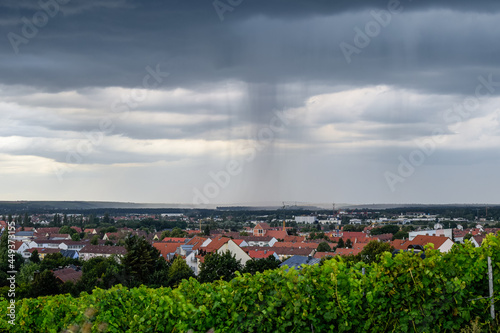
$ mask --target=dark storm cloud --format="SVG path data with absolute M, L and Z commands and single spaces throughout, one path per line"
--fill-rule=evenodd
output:
M 400 15 L 410 15 L 430 9 L 448 9 L 452 11 L 430 15 L 430 20 L 418 21 L 418 16 L 408 22 L 394 15 L 393 22 L 360 54 L 355 56 L 353 65 L 347 65 L 338 44 L 343 41 L 352 43 L 354 26 L 362 26 L 371 19 L 368 11 L 386 9 L 389 1 L 244 1 L 231 12 L 225 12 L 225 20 L 221 23 L 211 1 L 71 1 L 61 7 L 61 13 L 50 19 L 28 43 L 19 45 L 19 54 L 15 54 L 6 36 L 10 32 L 21 34 L 23 22 L 2 26 L 3 44 L 0 53 L 0 80 L 6 84 L 24 84 L 55 91 L 93 86 L 121 86 L 132 87 L 140 85 L 146 66 L 161 64 L 161 68 L 173 74 L 161 87 L 195 86 L 201 83 L 234 79 L 256 83 L 252 90 L 277 89 L 269 86 L 283 82 L 304 80 L 356 85 L 386 83 L 420 89 L 451 91 L 466 93 L 459 81 L 475 76 L 480 68 L 492 70 L 498 65 L 500 50 L 497 42 L 500 32 L 493 28 L 494 18 L 471 19 L 469 23 L 449 21 L 465 11 L 473 11 L 480 15 L 498 12 L 500 4 L 489 1 L 400 1 L 405 11 Z M 2 2 L 2 19 L 11 22 L 13 18 L 30 17 L 41 9 L 31 2 Z M 255 108 L 272 108 L 276 103 L 267 104 Z

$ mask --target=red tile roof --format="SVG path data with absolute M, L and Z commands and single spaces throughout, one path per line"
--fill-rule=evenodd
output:
M 289 242 L 277 242 L 272 246 L 274 247 L 283 248 L 281 247 L 294 248 L 301 249 L 299 248 L 315 249 L 319 246 L 318 245 L 317 243 L 313 243 L 295 242 L 297 243 Z
M 286 231 L 280 230 L 267 230 L 265 235 L 268 236 L 273 237 L 277 239 L 286 239 L 284 238 L 288 235 Z
M 15 241 L 14 244 L 14 250 L 15 250 L 17 251 L 23 243 L 22 241 Z
M 381 241 L 391 241 L 393 236 L 393 234 L 389 233 L 384 233 L 386 234 L 381 234 L 372 236 L 372 237 L 380 240 Z
M 41 234 L 45 234 L 50 233 L 48 234 L 54 233 L 58 233 L 60 229 L 61 228 L 55 227 L 42 227 L 44 228 L 40 228 L 36 229 L 36 233 Z
M 484 235 L 480 235 L 472 236 L 472 239 L 473 237 L 476 242 L 477 242 L 480 247 L 483 241 L 486 237 L 486 234 L 482 234 Z
M 36 249 L 39 254 L 46 254 L 59 253 L 60 251 L 60 249 L 58 248 L 29 248 L 31 249 L 27 249 L 26 252 L 33 253 Z
M 240 245 L 245 241 L 241 239 L 233 239 L 233 242 L 237 244 L 238 246 L 242 246 Z
M 276 251 L 264 250 L 252 250 L 254 251 L 249 251 L 248 254 L 251 258 L 258 259 L 266 258 L 272 256 L 275 252 Z
M 262 223 L 258 223 L 254 228 L 255 229 L 259 228 L 258 227 L 262 229 L 267 230 L 271 229 L 270 225 L 267 223 L 266 223 L 260 222 Z
M 154 242 L 152 245 L 157 249 L 160 251 L 162 257 L 166 260 L 168 260 L 169 254 L 175 253 L 177 249 L 181 244 L 177 243 L 167 242 Z
M 314 254 L 314 258 L 319 259 L 320 259 L 327 256 L 333 256 L 331 257 L 335 256 L 335 253 L 333 252 L 317 252 Z
M 226 243 L 231 239 L 226 237 L 225 237 L 222 237 L 214 239 L 205 247 L 200 247 L 200 250 L 203 250 L 207 252 L 208 253 L 213 252 L 218 250 Z
M 170 237 L 166 237 L 161 241 L 165 242 L 176 243 L 182 243 L 184 244 L 188 238 Z
M 69 281 L 74 282 L 78 281 L 82 276 L 82 271 L 77 271 L 72 268 L 63 268 L 65 269 L 61 269 L 52 271 L 56 278 L 60 280 L 64 283 Z
M 396 240 L 390 242 L 390 245 L 396 250 L 406 250 L 408 247 L 409 241 L 407 240 L 396 239 Z
M 360 253 L 361 251 L 360 249 L 348 248 L 337 248 L 335 252 L 336 255 L 356 255 Z
M 424 246 L 430 243 L 434 244 L 434 249 L 438 249 L 440 247 L 449 239 L 448 237 L 440 236 L 439 236 L 418 235 L 413 239 L 413 240 L 408 243 L 408 245 L 419 245 Z
M 306 236 L 289 236 L 291 235 L 287 236 L 284 239 L 285 242 L 301 242 L 305 240 L 306 238 Z
M 201 246 L 208 238 L 197 236 L 196 236 L 192 238 L 185 244 L 187 245 L 191 245 L 193 246 L 192 250 L 198 250 Z

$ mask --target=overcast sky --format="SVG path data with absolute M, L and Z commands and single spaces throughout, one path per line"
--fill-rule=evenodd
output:
M 39 1 L 5 0 L 0 2 L 0 200 L 77 200 L 217 204 L 293 201 L 323 203 L 499 203 L 500 177 L 500 3 L 496 1 L 427 1 L 227 0 L 215 1 L 43 0 Z

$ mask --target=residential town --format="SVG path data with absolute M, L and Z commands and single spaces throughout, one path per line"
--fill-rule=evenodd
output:
M 111 215 L 106 213 L 101 216 L 61 213 L 30 215 L 6 215 L 0 222 L 0 231 L 5 232 L 9 226 L 15 225 L 15 230 L 9 237 L 15 251 L 28 263 L 36 254 L 43 263 L 45 257 L 56 254 L 81 263 L 94 258 L 112 258 L 119 263 L 127 253 L 126 242 L 132 235 L 143 239 L 158 251 L 161 258 L 166 262 L 171 262 L 178 257 L 191 269 L 193 276 L 198 276 L 207 255 L 228 253 L 244 267 L 250 261 L 273 258 L 280 265 L 300 269 L 301 265 L 318 265 L 323 258 L 342 256 L 359 256 L 370 242 L 385 244 L 385 249 L 393 252 L 413 250 L 422 251 L 432 242 L 434 249 L 447 253 L 455 243 L 464 243 L 467 239 L 478 248 L 488 233 L 496 233 L 500 230 L 498 222 L 484 218 L 476 218 L 470 221 L 463 217 L 445 218 L 421 212 L 412 212 L 386 217 L 371 212 L 345 211 L 340 210 L 331 214 L 316 215 L 312 214 L 289 216 L 282 219 L 265 216 L 252 216 L 248 220 L 216 216 L 206 217 L 190 217 L 184 213 Z M 82 266 L 72 264 L 65 267 L 55 267 L 50 270 L 61 283 L 71 282 L 76 283 L 83 276 Z M 228 228 L 217 227 L 232 219 L 239 222 Z M 136 224 L 136 228 L 113 226 L 121 224 L 126 221 Z M 158 230 L 150 226 L 170 225 L 175 227 Z M 240 230 L 234 227 L 239 224 Z

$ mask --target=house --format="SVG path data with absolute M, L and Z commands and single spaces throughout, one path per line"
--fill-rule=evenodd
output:
M 447 237 L 451 239 L 453 237 L 453 233 L 452 229 L 437 229 L 439 230 L 433 229 L 435 230 L 429 230 L 413 231 L 409 232 L 409 240 L 411 241 L 416 237 L 419 235 L 436 236 L 443 236 Z
M 303 248 L 310 249 L 315 249 L 317 248 L 319 243 L 296 242 L 295 242 L 278 242 L 274 243 L 273 247 L 280 247 L 295 248 L 299 249 Z M 330 246 L 331 248 L 331 243 Z
M 254 249 L 256 250 L 248 251 L 248 255 L 253 259 L 260 259 L 267 258 L 271 256 L 275 257 L 276 260 L 279 260 L 279 256 L 277 255 L 275 251 L 267 250 L 262 250 Z
M 33 239 L 34 239 L 34 232 L 32 231 L 20 231 L 16 233 L 15 233 L 13 238 L 12 239 L 19 241 L 27 242 Z
M 161 241 L 165 242 L 176 243 L 180 243 L 184 244 L 190 239 L 186 238 L 170 237 L 166 237 Z
M 26 259 L 30 258 L 32 254 L 35 250 L 37 251 L 40 259 L 43 260 L 47 254 L 60 253 L 60 249 L 54 248 L 29 248 L 23 252 L 23 257 Z
M 239 239 L 233 239 L 233 240 L 237 245 L 241 247 L 246 247 L 250 245 L 244 240 L 240 239 Z
M 218 254 L 222 254 L 228 251 L 238 260 L 240 260 L 243 265 L 245 265 L 247 261 L 251 260 L 251 258 L 246 251 L 239 247 L 232 239 L 225 237 L 220 237 L 214 239 L 206 245 L 199 247 L 197 252 L 193 251 L 191 254 L 186 257 L 186 262 L 193 270 L 196 275 L 199 274 L 200 269 L 200 265 L 203 261 L 205 256 L 210 253 L 217 252 Z
M 66 240 L 61 243 L 62 244 L 66 245 L 66 249 L 69 250 L 74 250 L 79 251 L 87 245 L 89 245 L 89 241 L 88 240 L 80 241 Z
M 79 254 L 78 251 L 74 250 L 60 250 L 60 252 L 63 256 L 64 257 L 72 259 L 77 259 L 79 258 Z
M 486 237 L 486 235 L 476 235 L 471 237 L 470 240 L 475 247 L 479 247 L 483 244 L 482 243 Z
M 74 268 L 70 267 L 66 267 L 61 269 L 53 270 L 52 271 L 57 280 L 58 280 L 62 283 L 71 282 L 75 283 L 79 280 L 81 279 L 83 272 L 78 267 Z
M 285 243 L 286 242 L 302 242 L 306 240 L 306 236 L 294 236 L 288 235 L 283 239 Z
M 30 248 L 27 242 L 18 241 L 14 241 L 14 246 L 13 250 L 14 250 L 18 253 L 22 255 L 23 255 L 23 252 Z
M 159 251 L 161 256 L 166 260 L 170 260 L 176 255 L 177 249 L 180 245 L 179 243 L 163 242 L 154 242 L 152 245 Z
M 324 257 L 332 257 L 336 254 L 333 252 L 316 252 L 313 257 L 317 259 L 320 259 Z
M 311 256 L 315 253 L 315 249 L 305 248 L 301 248 L 277 247 L 271 247 L 273 248 L 269 248 L 269 250 L 276 252 L 276 253 L 281 261 L 285 260 L 289 257 L 296 255 L 303 256 Z
M 36 231 L 37 236 L 40 236 L 49 237 L 49 234 L 55 234 L 59 233 L 60 228 L 56 227 L 44 227 L 42 228 L 37 228 Z
M 247 246 L 267 246 L 271 247 L 279 241 L 275 238 L 273 237 L 263 236 L 241 236 L 237 238 L 243 240 L 249 245 Z
M 186 241 L 186 245 L 191 245 L 193 246 L 192 250 L 195 251 L 199 249 L 200 247 L 208 245 L 212 240 L 213 239 L 197 236 L 196 236 L 192 238 L 187 242 Z
M 74 230 L 78 233 L 82 233 L 82 228 L 74 226 L 69 227 Z
M 103 237 L 103 240 L 117 240 L 123 238 L 124 234 L 119 232 L 114 232 L 116 233 L 105 233 Z
M 56 240 L 70 240 L 71 238 L 72 237 L 68 234 L 61 234 L 55 233 L 53 234 L 49 234 L 49 239 Z
M 65 243 L 64 245 L 65 240 L 55 240 L 41 239 L 38 239 L 28 242 L 29 248 L 38 248 L 36 247 L 45 248 L 66 249 L 67 249 L 67 245 Z
M 317 221 L 317 216 L 295 216 L 295 222 L 298 223 L 306 223 L 311 224 Z
M 287 231 L 283 230 L 267 230 L 266 235 L 266 236 L 271 237 L 273 237 L 280 240 L 284 240 L 288 235 Z
M 230 240 L 221 245 L 217 251 L 217 253 L 222 254 L 228 251 L 233 255 L 234 255 L 237 260 L 241 260 L 242 265 L 245 265 L 248 260 L 251 260 L 251 257 L 241 248 L 232 240 Z
M 454 243 L 450 238 L 443 236 L 435 236 L 417 235 L 413 240 L 408 243 L 408 246 L 412 246 L 419 245 L 423 247 L 431 242 L 434 246 L 434 250 L 435 248 L 441 252 L 448 252 L 452 247 Z
M 458 243 L 464 244 L 464 238 L 468 233 L 468 231 L 464 230 L 457 229 L 453 229 L 453 238 L 457 244 Z
M 88 228 L 84 229 L 84 232 L 88 234 L 89 235 L 95 235 L 99 232 L 94 228 Z
M 399 239 L 395 239 L 395 240 L 390 242 L 390 245 L 396 250 L 407 250 L 408 248 L 408 243 L 410 242 L 409 240 Z
M 254 227 L 253 231 L 253 235 L 256 236 L 265 236 L 267 231 L 271 229 L 270 225 L 267 223 L 259 223 Z
M 359 254 L 362 250 L 363 249 L 355 248 L 337 248 L 334 253 L 335 253 L 335 255 L 345 256 L 348 255 L 355 255 Z
M 16 230 L 16 232 L 23 231 L 35 231 L 33 227 L 18 227 Z
M 390 242 L 392 240 L 393 234 L 389 233 L 384 233 L 386 234 L 382 234 L 371 236 L 376 239 L 377 239 L 382 242 Z
M 294 255 L 283 262 L 278 266 L 282 267 L 287 265 L 289 269 L 291 268 L 300 270 L 302 265 L 311 265 L 318 264 L 320 263 L 320 259 L 314 258 L 311 256 L 306 256 Z
M 80 250 L 79 255 L 82 260 L 88 260 L 95 257 L 102 257 L 107 258 L 112 256 L 116 256 L 119 258 L 123 256 L 127 253 L 125 247 L 121 246 L 111 246 L 91 245 L 87 245 L 82 249 Z

